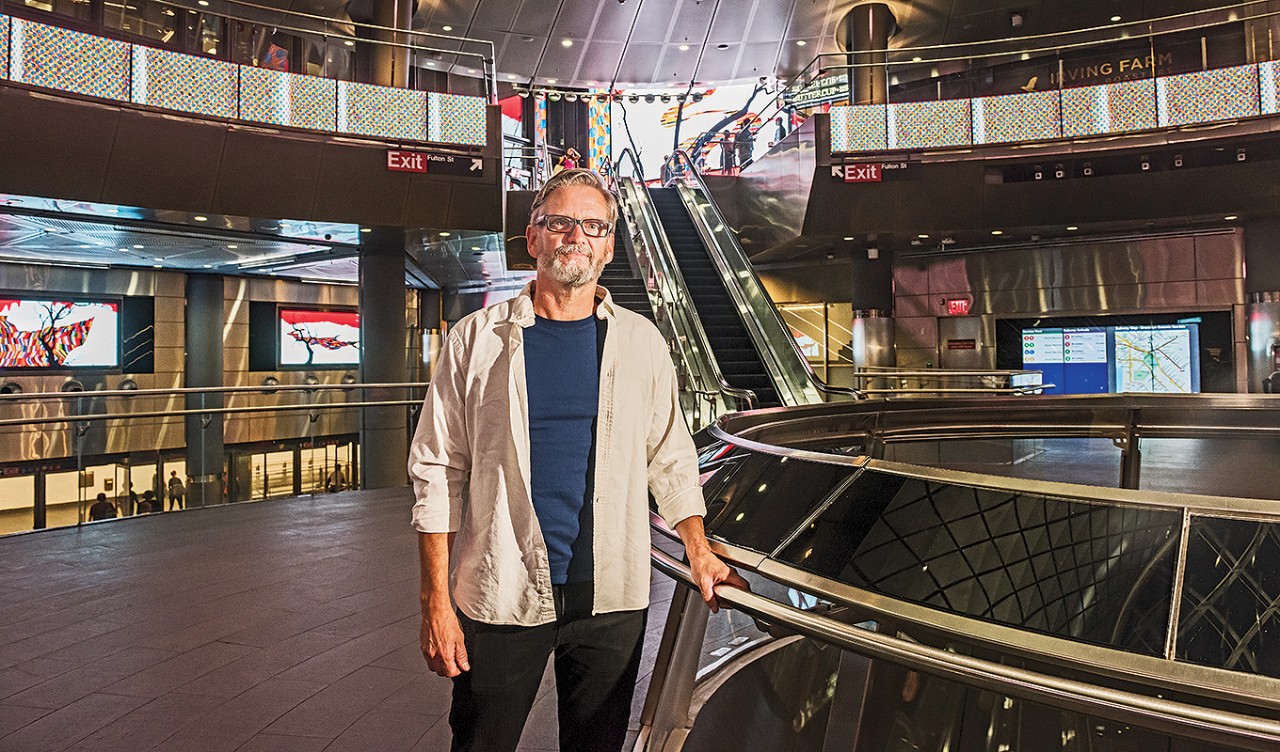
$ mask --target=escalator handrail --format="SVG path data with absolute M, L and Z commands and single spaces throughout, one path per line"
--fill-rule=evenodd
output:
M 718 585 L 714 593 L 725 604 L 772 625 L 778 625 L 839 648 L 982 689 L 1062 709 L 1094 715 L 1209 742 L 1226 742 L 1253 750 L 1273 750 L 1280 747 L 1280 720 L 1225 711 L 1057 676 L 973 657 L 850 625 L 818 613 L 807 611 L 732 586 Z M 656 570 L 697 591 L 689 567 L 656 547 L 651 547 L 651 560 Z
M 775 305 L 764 306 L 769 312 L 755 311 L 756 315 L 769 315 L 777 328 L 788 335 L 784 337 L 795 361 L 800 365 L 809 385 L 821 393 L 838 395 L 855 399 L 867 399 L 867 394 L 853 388 L 827 385 L 815 372 L 793 337 L 789 336 L 789 328 L 782 319 Z M 683 175 L 694 183 L 690 188 L 700 190 L 720 226 L 728 228 L 728 223 L 716 204 L 693 161 L 684 149 L 676 149 L 665 162 L 663 173 L 672 176 L 668 182 L 677 183 Z M 743 281 L 730 274 L 723 274 L 727 287 L 737 303 L 745 310 L 749 310 L 742 285 Z M 749 272 L 749 279 L 759 290 L 763 299 L 769 300 L 746 254 L 733 238 L 733 243 L 744 262 L 744 269 Z M 762 328 L 758 333 L 762 339 L 766 339 Z M 776 350 L 765 348 L 772 352 L 777 356 Z M 699 227 L 701 233 L 707 228 Z M 755 334 L 754 327 L 748 327 Z M 712 259 L 718 262 L 723 259 Z
M 721 371 L 711 349 L 709 340 L 699 318 L 685 310 L 690 304 L 679 305 L 674 296 L 660 283 L 656 291 L 661 304 L 669 310 L 673 330 L 672 345 L 681 361 L 684 370 L 698 385 L 691 391 L 704 396 L 715 394 L 724 397 L 726 405 L 745 405 L 746 409 L 755 409 L 759 403 L 754 391 L 730 385 Z M 648 242 L 644 242 L 651 263 L 657 263 L 662 279 L 675 283 L 680 290 L 688 290 L 678 266 L 644 184 L 643 168 L 634 152 L 628 147 L 623 149 L 617 160 L 614 172 L 618 184 L 616 188 L 620 198 L 624 166 L 629 165 L 639 179 L 632 184 L 642 217 L 635 217 L 638 230 L 642 221 L 653 233 L 655 249 L 648 249 Z M 691 336 L 705 356 L 701 359 L 701 368 L 695 367 L 694 360 L 686 350 L 686 338 Z M 700 387 L 707 381 L 714 387 L 714 391 Z M 719 416 L 711 415 L 712 422 Z M 619 200 L 620 207 L 626 203 Z

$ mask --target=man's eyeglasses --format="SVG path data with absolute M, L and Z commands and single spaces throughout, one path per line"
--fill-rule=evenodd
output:
M 581 227 L 584 234 L 589 237 L 598 238 L 606 236 L 611 231 L 611 223 L 598 219 L 576 219 L 572 217 L 561 215 L 548 214 L 539 216 L 534 223 L 544 225 L 551 233 L 566 234 L 571 233 L 576 226 Z

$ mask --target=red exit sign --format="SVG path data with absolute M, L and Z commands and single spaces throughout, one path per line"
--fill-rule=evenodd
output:
M 881 182 L 883 178 L 883 168 L 882 164 L 877 163 L 873 164 L 848 164 L 844 165 L 844 179 L 846 183 L 854 183 Z
M 950 299 L 946 300 L 946 304 L 947 314 L 953 316 L 960 316 L 969 315 L 971 308 L 971 301 L 965 297 L 958 299 Z
M 393 171 L 427 173 L 428 155 L 424 153 L 394 150 L 388 150 L 387 155 L 387 169 Z

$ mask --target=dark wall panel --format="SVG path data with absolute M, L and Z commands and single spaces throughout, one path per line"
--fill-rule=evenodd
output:
M 324 146 L 313 139 L 294 134 L 269 133 L 254 129 L 230 128 L 225 141 L 214 200 L 221 213 L 242 216 L 261 216 L 287 218 L 313 216 L 315 195 L 320 189 L 320 161 L 318 157 Z
M 385 155 L 392 144 L 159 113 L 112 104 L 37 93 L 17 86 L 0 84 L 0 193 L 100 202 L 153 209 L 262 218 L 345 222 L 368 225 L 487 230 L 502 229 L 502 200 L 496 124 L 489 123 L 490 146 L 485 148 L 483 177 L 388 172 Z
M 119 124 L 111 150 L 111 157 L 103 192 L 104 200 L 125 205 L 165 209 L 212 207 L 227 128 L 225 124 L 215 122 L 173 118 L 132 110 L 121 110 Z
M 121 113 L 119 109 L 76 100 L 38 95 L 25 90 L 0 85 L 0 190 L 7 193 L 97 201 L 101 199 L 105 177 Z

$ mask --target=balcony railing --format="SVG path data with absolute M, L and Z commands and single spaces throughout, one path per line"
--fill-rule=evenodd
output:
M 44 89 L 192 115 L 395 141 L 426 142 L 467 147 L 483 146 L 486 141 L 486 99 L 482 97 L 388 87 L 234 63 L 211 57 L 181 53 L 0 14 L 0 79 Z M 414 46 L 381 41 L 377 43 L 412 50 Z

